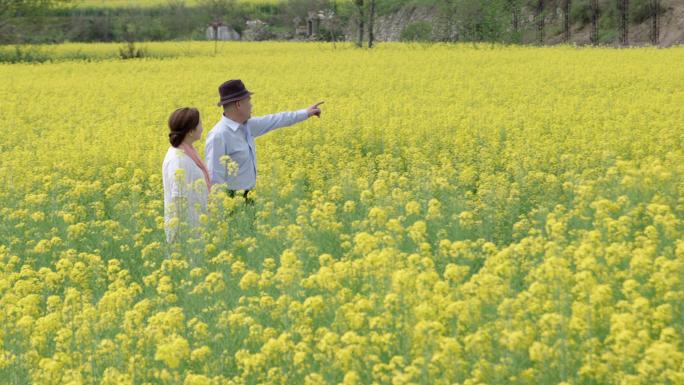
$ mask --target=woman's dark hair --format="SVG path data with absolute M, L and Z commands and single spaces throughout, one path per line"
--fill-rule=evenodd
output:
M 199 112 L 196 108 L 184 107 L 185 108 L 180 108 L 174 111 L 169 118 L 168 125 L 170 130 L 169 137 L 170 142 L 173 147 L 178 147 L 183 141 L 186 135 L 192 130 L 196 128 L 199 123 L 200 116 Z

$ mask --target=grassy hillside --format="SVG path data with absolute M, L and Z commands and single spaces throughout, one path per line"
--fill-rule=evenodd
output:
M 91 8 L 145 8 L 162 7 L 167 6 L 172 3 L 180 3 L 179 1 L 159 0 L 144 0 L 140 1 L 136 0 L 75 0 L 74 5 L 78 8 L 84 9 Z M 237 0 L 235 2 L 246 3 L 271 4 L 278 3 L 280 0 Z M 183 0 L 184 5 L 191 7 L 199 4 L 199 0 Z

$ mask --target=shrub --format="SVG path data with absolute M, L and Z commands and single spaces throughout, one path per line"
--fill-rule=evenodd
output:
M 406 25 L 399 36 L 402 41 L 430 41 L 432 32 L 432 27 L 430 23 L 425 21 L 419 21 Z
M 50 59 L 49 55 L 39 48 L 34 46 L 24 47 L 18 45 L 13 48 L 15 49 L 0 50 L 0 62 L 16 63 L 19 62 L 44 62 Z
M 140 58 L 145 57 L 147 53 L 145 48 L 136 47 L 135 43 L 132 41 L 128 41 L 124 46 L 119 49 L 119 58 L 124 59 Z

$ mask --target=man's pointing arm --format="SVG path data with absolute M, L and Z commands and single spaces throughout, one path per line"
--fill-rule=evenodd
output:
M 253 137 L 257 137 L 265 134 L 272 130 L 283 127 L 289 126 L 305 120 L 311 116 L 315 115 L 320 117 L 321 111 L 318 106 L 324 102 L 320 102 L 308 108 L 296 111 L 271 114 L 259 117 L 251 118 L 247 121 L 247 125 Z

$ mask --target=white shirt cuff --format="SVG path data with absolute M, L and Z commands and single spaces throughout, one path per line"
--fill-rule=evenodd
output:
M 308 114 L 308 109 L 300 109 L 302 110 L 298 110 L 297 113 L 301 118 L 303 120 L 304 120 L 309 117 Z

